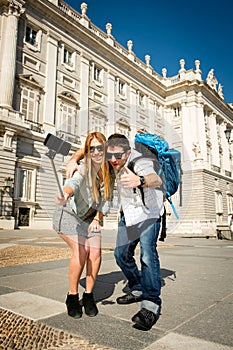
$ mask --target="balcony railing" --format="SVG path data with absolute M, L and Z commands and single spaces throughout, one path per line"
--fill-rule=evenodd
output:
M 62 130 L 57 130 L 56 132 L 56 136 L 59 137 L 68 142 L 76 144 L 80 144 L 81 143 L 80 138 L 79 136 L 74 134 L 68 133 Z
M 25 119 L 24 122 L 29 125 L 30 125 L 30 129 L 33 131 L 37 132 L 42 133 L 44 132 L 43 127 L 43 125 L 37 122 L 31 121 L 27 119 Z

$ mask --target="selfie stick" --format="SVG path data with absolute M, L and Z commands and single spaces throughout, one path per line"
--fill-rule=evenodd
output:
M 61 197 L 61 198 L 65 198 L 61 187 L 56 169 L 54 162 L 54 157 L 55 159 L 56 154 L 61 154 L 65 156 L 68 155 L 69 151 L 71 147 L 71 144 L 67 142 L 62 139 L 55 136 L 49 133 L 46 138 L 44 142 L 44 145 L 48 147 L 49 151 L 45 154 L 51 161 L 52 166 L 53 170 L 57 183 Z
M 51 161 L 52 166 L 53 170 L 56 180 L 59 190 L 60 194 L 62 198 L 64 197 L 60 182 L 59 181 L 58 175 L 56 169 L 54 161 L 54 158 L 56 154 L 54 156 L 52 150 L 50 150 L 44 155 L 48 156 Z

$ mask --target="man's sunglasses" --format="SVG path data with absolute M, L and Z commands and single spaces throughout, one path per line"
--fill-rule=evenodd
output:
M 113 157 L 116 159 L 121 159 L 123 155 L 125 152 L 115 152 L 117 153 L 106 152 L 106 160 L 112 160 L 112 156 Z
M 104 146 L 103 145 L 100 145 L 96 146 L 91 146 L 90 149 L 90 153 L 94 153 L 96 149 L 98 152 L 103 152 L 104 148 Z

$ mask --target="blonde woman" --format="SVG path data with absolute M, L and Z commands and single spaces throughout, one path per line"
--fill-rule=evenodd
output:
M 84 157 L 83 164 L 79 164 L 79 171 L 75 172 L 72 178 L 66 180 L 63 189 L 64 198 L 56 197 L 56 202 L 60 205 L 55 212 L 53 224 L 55 229 L 72 250 L 72 255 L 69 267 L 69 290 L 66 301 L 68 315 L 79 319 L 82 315 L 82 308 L 79 298 L 78 287 L 81 275 L 86 264 L 86 287 L 83 296 L 83 304 L 86 315 L 91 316 L 97 316 L 98 310 L 93 295 L 93 289 L 100 266 L 101 262 L 101 228 L 100 223 L 104 214 L 109 210 L 114 180 L 114 177 L 110 170 L 109 165 L 104 159 L 105 151 L 105 143 L 106 139 L 104 135 L 98 132 L 92 132 L 87 136 L 84 149 Z

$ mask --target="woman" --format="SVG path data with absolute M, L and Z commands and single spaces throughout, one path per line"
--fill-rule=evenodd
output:
M 85 312 L 88 316 L 97 316 L 98 310 L 93 295 L 93 289 L 100 266 L 101 262 L 101 230 L 100 223 L 104 214 L 109 210 L 110 202 L 112 198 L 112 192 L 114 179 L 110 172 L 108 163 L 104 159 L 106 139 L 104 135 L 98 132 L 92 132 L 87 136 L 84 149 L 84 164 L 79 165 L 79 170 L 74 173 L 73 177 L 65 181 L 63 189 L 64 198 L 57 197 L 56 201 L 61 207 L 56 210 L 54 216 L 54 228 L 65 242 L 69 245 L 72 250 L 72 255 L 69 267 L 69 290 L 66 301 L 68 315 L 79 319 L 82 315 L 82 308 L 79 301 L 78 286 L 81 275 L 86 263 L 86 287 L 83 296 L 83 304 Z

